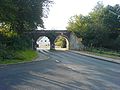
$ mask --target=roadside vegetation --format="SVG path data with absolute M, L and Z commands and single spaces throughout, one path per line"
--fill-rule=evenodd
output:
M 53 1 L 47 0 L 0 0 L 0 64 L 6 63 L 4 64 L 11 63 L 23 62 L 26 61 L 31 60 L 36 57 L 37 53 L 34 51 L 32 51 L 32 37 L 26 34 L 26 33 L 31 31 L 37 29 L 38 26 L 42 28 L 44 28 L 43 22 L 42 18 L 47 16 L 48 10 L 49 12 L 49 7 L 52 2 Z
M 1 59 L 0 62 L 0 64 L 14 64 L 18 63 L 29 62 L 36 58 L 38 54 L 37 53 L 36 51 L 30 50 L 18 50 L 20 51 L 16 51 L 11 54 L 14 56 L 6 55 L 10 57 L 8 58 L 7 56 L 5 59 Z
M 117 51 L 103 48 L 88 48 L 84 51 L 83 52 L 90 54 L 92 54 L 105 57 L 116 59 L 120 59 L 120 51 Z
M 89 14 L 85 16 L 81 14 L 80 15 L 76 15 L 71 17 L 68 23 L 67 30 L 71 31 L 71 32 L 75 33 L 75 34 L 78 38 L 82 38 L 82 43 L 84 44 L 85 48 L 85 50 L 96 53 L 103 54 L 111 55 L 120 57 L 120 5 L 118 4 L 117 4 L 114 6 L 109 6 L 111 5 L 105 6 L 104 6 L 102 2 L 98 2 L 97 4 Z
M 64 37 L 60 36 L 60 38 L 59 36 L 55 42 L 55 46 L 57 46 L 61 48 L 66 48 L 66 43 L 67 45 L 66 40 Z

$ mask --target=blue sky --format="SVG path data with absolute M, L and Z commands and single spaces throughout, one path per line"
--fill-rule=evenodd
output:
M 54 0 L 55 5 L 54 3 L 50 9 L 50 11 L 48 17 L 49 18 L 44 19 L 44 24 L 46 29 L 59 29 L 57 30 L 67 29 L 65 28 L 67 25 L 67 23 L 70 17 L 77 14 L 77 15 L 81 14 L 86 15 L 94 8 L 98 1 L 101 1 L 99 0 Z M 107 4 L 111 5 L 120 4 L 120 0 L 102 0 L 104 5 L 109 5 Z

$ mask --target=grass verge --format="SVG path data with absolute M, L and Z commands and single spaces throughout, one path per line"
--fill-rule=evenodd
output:
M 109 50 L 98 48 L 90 48 L 85 51 L 83 52 L 90 54 L 101 56 L 111 58 L 120 60 L 120 52 L 116 51 Z
M 22 51 L 23 50 L 20 51 L 16 51 L 14 55 L 15 55 L 15 58 L 11 59 L 8 59 L 0 60 L 0 64 L 14 64 L 26 62 L 29 62 L 36 58 L 38 55 L 36 51 L 30 50 L 26 50 Z

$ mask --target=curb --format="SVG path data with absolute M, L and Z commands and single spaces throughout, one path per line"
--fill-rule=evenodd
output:
M 72 52 L 85 56 L 93 58 L 100 60 L 102 60 L 108 62 L 115 63 L 116 64 L 120 64 L 120 61 L 115 61 L 114 59 L 103 57 L 94 55 L 96 56 L 91 55 L 93 54 L 82 53 L 79 51 L 69 50 Z M 106 58 L 106 59 L 105 60 L 105 58 Z M 109 60 L 108 61 L 108 59 L 109 59 Z

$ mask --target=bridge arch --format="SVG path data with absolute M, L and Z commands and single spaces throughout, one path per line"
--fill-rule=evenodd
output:
M 30 35 L 32 42 L 32 46 L 36 46 L 36 42 L 39 37 L 41 36 L 45 36 L 49 38 L 50 42 L 50 49 L 55 49 L 55 43 L 54 42 L 57 37 L 61 36 L 65 37 L 67 42 L 69 43 L 68 47 L 69 49 L 80 50 L 83 48 L 84 48 L 84 47 L 81 42 L 82 41 L 78 39 L 80 38 L 78 38 L 74 35 L 75 34 L 66 30 L 34 30 L 30 32 L 27 33 Z M 33 47 L 34 49 L 36 48 L 34 47 Z
M 58 35 L 54 41 L 54 44 L 58 39 L 63 38 L 65 39 L 65 47 L 63 47 L 67 49 L 65 50 L 69 50 L 70 46 L 70 42 L 69 38 L 65 35 Z M 56 47 L 55 48 L 56 50 Z
M 36 42 L 37 46 L 36 48 L 37 50 L 42 49 L 50 49 L 50 39 L 48 37 L 44 36 L 40 36 L 37 40 Z
M 55 39 L 60 35 L 63 36 L 68 39 L 67 40 L 69 40 L 69 35 L 70 35 L 70 32 L 68 32 L 67 30 L 35 30 L 35 31 L 30 32 L 34 41 L 34 46 L 36 46 L 36 42 L 38 38 L 42 36 L 45 36 L 49 38 L 50 41 L 50 49 L 55 49 L 55 43 L 54 43 Z M 34 48 L 36 48 L 34 47 Z

